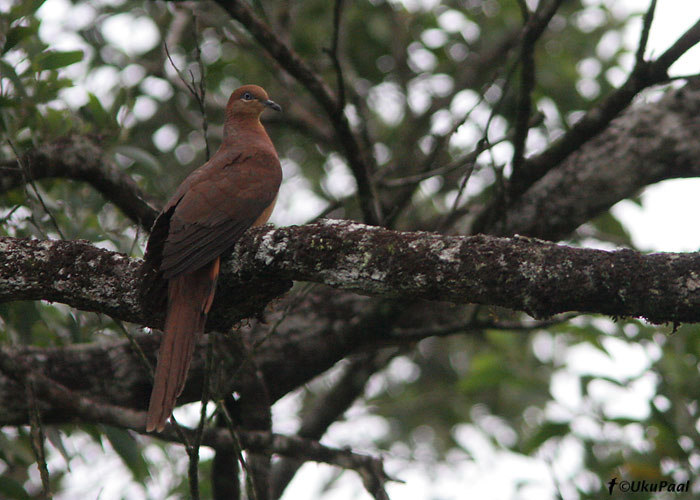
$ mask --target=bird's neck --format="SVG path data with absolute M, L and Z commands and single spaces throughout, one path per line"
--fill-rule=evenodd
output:
M 271 142 L 265 130 L 257 115 L 243 115 L 225 121 L 223 134 L 222 147 L 226 147 L 249 146 L 258 141 L 262 140 L 266 142 Z

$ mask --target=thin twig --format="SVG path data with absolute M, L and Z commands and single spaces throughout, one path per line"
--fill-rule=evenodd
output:
M 409 185 L 417 184 L 425 180 L 438 175 L 444 175 L 458 169 L 463 168 L 468 164 L 475 161 L 484 151 L 490 150 L 494 147 L 506 141 L 512 140 L 513 134 L 512 129 L 504 136 L 494 141 L 487 142 L 482 139 L 473 150 L 459 158 L 443 166 L 414 175 L 390 179 L 385 179 L 378 181 L 381 185 L 394 188 Z M 540 124 L 544 117 L 540 112 L 532 117 L 529 123 L 530 128 Z M 318 219 L 323 216 L 317 216 Z
M 450 211 L 445 214 L 442 221 L 438 226 L 437 231 L 439 232 L 445 229 L 458 207 L 467 184 L 474 170 L 477 156 L 473 156 L 471 161 L 467 165 L 461 182 L 451 208 Z M 482 148 L 481 144 L 486 142 L 485 138 L 482 138 L 477 146 L 477 150 Z
M 115 318 L 111 318 L 119 328 L 126 337 L 135 353 L 136 352 L 150 377 L 151 381 L 153 381 L 154 375 L 154 369 L 152 365 L 146 356 L 140 345 L 133 336 L 124 325 L 121 321 Z
M 500 110 L 501 105 L 505 98 L 511 77 L 516 67 L 515 61 L 511 61 L 505 68 L 501 68 L 485 87 L 495 86 L 499 79 L 504 79 L 504 83 L 499 100 L 492 106 L 490 115 L 483 130 L 481 141 L 487 141 L 490 127 L 494 118 Z M 478 101 L 464 114 L 460 120 L 456 122 L 448 133 L 437 139 L 434 134 L 435 145 L 422 164 L 422 170 L 427 171 L 437 158 L 443 147 L 448 144 L 451 137 L 467 120 L 471 114 L 484 99 L 484 91 Z M 466 168 L 464 177 L 459 188 L 460 193 L 457 197 L 450 212 L 443 217 L 441 227 L 445 227 L 447 223 L 453 216 L 457 208 L 460 198 L 473 171 L 475 159 L 469 155 L 454 162 Z M 390 228 L 395 218 L 402 212 L 405 206 L 411 199 L 413 195 L 413 190 L 409 190 L 394 203 L 393 211 L 386 218 Z
M 198 475 L 199 457 L 199 451 L 201 446 L 206 420 L 206 410 L 210 397 L 209 385 L 211 376 L 212 366 L 213 350 L 212 343 L 208 341 L 205 361 L 204 376 L 200 406 L 200 415 L 199 422 L 194 433 L 194 437 L 191 444 L 191 454 L 188 450 L 189 465 L 188 463 L 188 473 L 191 497 L 194 499 L 199 499 L 199 479 Z
M 25 385 L 28 403 L 31 438 L 31 446 L 37 461 L 37 465 L 40 475 L 42 486 L 41 498 L 44 500 L 51 498 L 51 494 L 49 473 L 45 455 L 44 445 L 45 437 L 38 407 L 37 400 L 33 384 L 34 384 L 31 376 L 26 379 Z
M 339 37 L 341 21 L 341 17 L 343 0 L 335 0 L 333 15 L 333 34 L 330 49 L 326 50 L 330 57 L 335 69 L 337 84 L 337 94 L 338 92 L 337 102 L 338 112 L 343 113 L 344 112 L 346 100 L 345 95 L 345 86 L 343 73 L 338 54 Z
M 532 107 L 532 95 L 535 85 L 535 65 L 534 52 L 537 39 L 531 35 L 526 35 L 523 39 L 521 47 L 520 63 L 521 67 L 520 76 L 520 86 L 518 92 L 514 131 L 512 165 L 513 171 L 519 170 L 523 164 L 527 138 L 529 130 L 528 123 Z M 523 20 L 527 23 L 529 16 L 528 14 Z
M 207 349 L 205 361 L 205 365 L 200 412 L 200 418 L 195 439 L 195 446 L 200 447 L 206 420 L 206 408 L 210 398 L 210 384 L 213 361 L 213 345 L 211 342 L 207 342 Z
M 194 87 L 193 83 L 188 82 L 182 75 L 181 71 L 173 60 L 168 47 L 168 44 L 164 42 L 163 46 L 168 60 L 182 82 L 191 94 L 196 96 L 197 94 L 196 88 Z
M 700 20 L 690 28 L 664 53 L 652 62 L 643 61 L 636 65 L 626 82 L 619 88 L 608 95 L 589 111 L 559 139 L 543 152 L 526 160 L 518 179 L 513 176 L 510 186 L 511 195 L 515 196 L 523 192 L 550 170 L 560 163 L 570 154 L 601 131 L 631 103 L 633 98 L 645 88 L 668 81 L 668 68 L 681 56 L 700 41 Z
M 655 0 L 651 0 L 649 8 L 645 14 L 643 20 L 643 26 L 640 34 L 640 38 L 636 54 L 636 65 L 641 66 L 644 62 L 644 55 L 647 46 L 649 35 L 655 12 L 657 1 Z
M 194 93 L 194 96 L 199 108 L 202 119 L 202 131 L 205 142 L 206 152 L 206 160 L 208 161 L 210 157 L 210 147 L 208 137 L 208 120 L 205 108 L 206 86 L 205 69 L 201 55 L 201 48 L 199 39 L 198 18 L 193 11 L 194 22 L 193 23 L 193 36 L 195 40 L 196 53 L 196 59 L 200 72 L 198 85 L 195 84 L 194 77 L 190 70 L 190 74 L 192 81 L 192 87 L 197 89 L 198 91 Z
M 443 325 L 435 327 L 408 329 L 402 329 L 394 330 L 391 335 L 395 340 L 415 342 L 415 341 L 430 337 L 443 337 L 458 334 L 472 333 L 483 330 L 530 331 L 547 328 L 564 323 L 578 316 L 580 313 L 566 313 L 546 320 L 532 321 L 507 321 L 479 320 L 474 317 L 468 321 L 449 325 Z
M 164 42 L 163 46 L 168 60 L 177 73 L 180 80 L 194 98 L 199 108 L 202 119 L 202 128 L 206 149 L 206 158 L 209 159 L 210 155 L 210 148 L 207 134 L 208 128 L 208 122 L 205 107 L 205 99 L 206 91 L 204 83 L 204 70 L 201 58 L 201 49 L 199 45 L 198 37 L 195 34 L 196 44 L 196 50 L 197 58 L 201 73 L 199 83 L 195 81 L 194 75 L 190 69 L 190 81 L 188 82 L 182 74 L 180 70 L 175 63 L 170 54 L 167 43 Z
M 25 187 L 28 183 L 32 188 L 43 209 L 53 224 L 62 241 L 66 239 L 58 224 L 58 223 L 54 216 L 45 203 L 41 194 L 35 183 L 33 178 L 29 169 L 20 156 L 12 140 L 8 138 L 7 142 L 14 154 L 25 179 Z
M 225 405 L 222 401 L 217 401 L 217 407 L 220 415 L 223 419 L 230 434 L 234 448 L 234 451 L 242 468 L 245 472 L 246 488 L 250 497 L 254 500 L 257 500 L 257 494 L 253 480 L 252 473 L 242 452 L 242 447 L 238 433 L 238 432 L 232 418 Z
M 306 88 L 325 112 L 337 135 L 357 184 L 359 204 L 366 222 L 373 225 L 379 225 L 383 222 L 382 209 L 372 179 L 372 171 L 374 170 L 373 157 L 361 148 L 345 114 L 338 112 L 338 100 L 318 74 L 266 24 L 259 18 L 246 2 L 239 0 L 218 2 L 235 19 L 240 22 L 267 52 L 274 59 Z
M 514 174 L 521 169 L 525 160 L 525 152 L 528 133 L 530 129 L 529 124 L 532 111 L 532 93 L 534 89 L 536 80 L 535 71 L 535 47 L 537 42 L 541 37 L 552 18 L 562 4 L 564 0 L 553 0 L 546 7 L 543 1 L 539 2 L 535 13 L 530 13 L 525 4 L 521 4 L 521 10 L 523 11 L 524 27 L 521 39 L 520 54 L 521 71 L 515 122 L 515 131 L 513 143 L 513 149 L 512 166 Z
M 509 140 L 510 136 L 505 136 L 493 142 L 486 142 L 483 138 L 477 144 L 474 150 L 455 160 L 443 166 L 414 175 L 380 181 L 382 185 L 389 187 L 398 187 L 415 184 L 419 183 L 429 178 L 439 175 L 444 175 L 456 170 L 467 167 L 472 163 L 485 151 L 491 149 L 495 146 Z

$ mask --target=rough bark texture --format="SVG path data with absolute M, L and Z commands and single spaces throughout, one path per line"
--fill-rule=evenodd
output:
M 245 345 L 255 346 L 255 361 L 273 402 L 358 350 L 397 341 L 392 335 L 393 326 L 432 327 L 446 321 L 456 325 L 463 319 L 457 309 L 433 300 L 503 306 L 545 316 L 568 310 L 604 313 L 614 316 L 641 316 L 656 322 L 700 322 L 700 254 L 664 254 L 644 255 L 630 251 L 608 252 L 562 246 L 526 238 L 466 237 L 391 231 L 349 222 L 326 221 L 305 226 L 276 229 L 266 227 L 247 233 L 226 262 L 208 328 L 225 331 L 244 318 L 257 317 L 265 306 L 285 293 L 292 279 L 327 284 L 302 297 L 292 294 L 277 302 L 266 323 L 237 330 Z M 668 178 L 697 175 L 697 146 L 700 85 L 690 84 L 656 102 L 645 104 L 622 115 L 612 126 L 532 186 L 507 212 L 507 226 L 500 231 L 556 238 L 569 233 L 588 218 L 651 183 Z M 162 314 L 146 311 L 139 298 L 140 262 L 82 241 L 45 241 L 4 238 L 0 240 L 0 300 L 50 300 L 157 329 L 162 323 Z M 49 348 L 2 349 L 6 356 L 91 399 L 125 408 L 144 410 L 150 385 L 144 366 L 127 341 L 117 341 L 111 344 Z M 245 391 L 256 384 L 248 370 L 238 369 L 248 354 L 240 351 L 239 343 L 222 336 L 216 379 L 220 392 Z M 7 370 L 0 369 L 0 425 L 27 424 L 25 389 Z M 40 405 L 44 422 L 95 421 L 87 405 L 68 407 L 42 398 Z M 204 352 L 199 348 L 193 362 L 190 379 L 179 403 L 199 400 L 204 376 Z M 46 166 L 66 162 L 60 142 L 42 149 Z M 137 341 L 152 363 L 155 358 L 159 334 L 142 336 Z M 140 195 L 129 182 L 118 184 L 128 194 L 108 198 L 123 208 L 121 200 Z M 99 176 L 83 176 L 70 168 L 57 175 L 88 181 L 99 189 Z M 16 174 L 3 169 L 0 179 L 1 190 L 17 185 Z M 103 154 L 92 145 L 92 159 Z M 34 162 L 34 176 L 42 175 Z
M 644 255 L 630 250 L 608 251 L 568 247 L 523 237 L 503 238 L 480 235 L 470 237 L 418 232 L 399 232 L 347 221 L 326 220 L 315 224 L 277 228 L 268 227 L 249 231 L 223 267 L 222 293 L 209 327 L 226 328 L 240 319 L 252 316 L 271 300 L 285 291 L 289 280 L 315 282 L 368 295 L 494 305 L 524 311 L 536 317 L 544 317 L 567 311 L 593 312 L 621 316 L 643 317 L 655 322 L 700 321 L 700 254 L 660 254 Z M 159 327 L 163 318 L 145 314 L 138 298 L 140 262 L 119 254 L 96 248 L 85 242 L 25 240 L 0 238 L 0 300 L 28 299 L 58 301 L 83 310 L 104 312 L 118 318 L 148 326 Z M 252 275 L 264 280 L 265 286 L 251 280 Z
M 527 238 L 465 237 L 392 231 L 345 221 L 324 221 L 306 226 L 275 229 L 266 226 L 247 233 L 224 265 L 219 298 L 208 326 L 224 330 L 243 317 L 254 315 L 269 301 L 287 289 L 289 279 L 317 282 L 366 294 L 401 298 L 400 305 L 418 310 L 430 310 L 414 300 L 431 299 L 463 303 L 472 302 L 509 307 L 544 316 L 567 310 L 596 312 L 619 316 L 642 316 L 656 322 L 700 322 L 700 254 L 642 254 L 627 250 L 612 252 L 568 247 Z M 157 327 L 163 319 L 145 314 L 138 300 L 139 261 L 80 242 L 23 240 L 2 238 L 0 250 L 0 300 L 41 299 L 63 302 L 80 309 L 104 312 L 127 321 Z M 374 299 L 325 290 L 292 304 L 294 312 L 268 340 L 269 326 L 244 330 L 245 345 L 256 345 L 255 361 L 274 401 L 325 370 L 360 347 L 386 342 L 396 319 L 396 306 L 383 307 Z M 98 345 L 53 349 L 33 348 L 12 352 L 27 365 L 73 390 L 84 390 L 94 398 L 130 408 L 143 409 L 149 385 L 141 362 L 126 341 L 109 346 Z M 219 384 L 221 392 L 242 391 L 254 381 L 237 367 L 246 356 L 237 347 L 221 355 Z M 27 417 L 24 398 L 18 396 L 23 389 L 10 379 L 0 376 L 1 424 L 24 423 Z M 180 402 L 196 400 L 201 394 L 203 354 L 200 349 L 192 366 L 192 377 Z M 61 409 L 46 407 L 46 421 L 66 421 L 77 417 Z M 153 361 L 158 339 L 156 335 L 141 339 L 142 348 Z M 257 275 L 262 281 L 251 283 L 249 275 Z M 231 302 L 236 296 L 240 302 L 233 308 Z M 277 318 L 285 309 L 278 307 Z
M 658 102 L 632 107 L 617 119 L 604 131 L 566 159 L 561 166 L 551 171 L 525 192 L 507 212 L 504 223 L 494 225 L 498 234 L 508 235 L 516 233 L 553 240 L 561 239 L 581 224 L 600 214 L 619 201 L 635 195 L 644 187 L 666 179 L 700 176 L 700 143 L 697 139 L 700 134 L 700 80 L 694 80 L 680 89 L 670 92 Z

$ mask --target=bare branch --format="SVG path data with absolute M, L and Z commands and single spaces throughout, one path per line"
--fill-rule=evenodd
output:
M 528 16 L 526 6 L 522 5 L 520 9 L 524 9 L 525 25 L 521 39 L 520 59 L 521 67 L 517 111 L 515 121 L 513 164 L 513 172 L 518 170 L 523 166 L 526 141 L 529 129 L 529 123 L 532 111 L 532 104 L 531 95 L 535 86 L 535 64 L 534 53 L 536 43 L 542 35 L 545 29 L 564 0 L 553 0 L 546 7 L 542 8 L 543 2 L 539 3 L 537 12 Z
M 47 214 L 58 234 L 63 240 L 65 237 L 53 214 L 49 209 L 44 201 L 43 197 L 36 185 L 33 177 L 23 158 L 19 154 L 12 141 L 8 139 L 8 143 L 16 158 L 16 160 L 25 182 L 29 184 L 40 203 L 45 213 Z M 46 236 L 42 230 L 41 235 Z
M 397 340 L 403 342 L 409 341 L 413 342 L 430 337 L 441 337 L 459 334 L 478 332 L 485 330 L 531 331 L 546 328 L 563 323 L 577 316 L 576 312 L 569 314 L 559 315 L 549 319 L 536 321 L 499 321 L 491 320 L 487 321 L 475 319 L 467 322 L 424 328 L 401 329 L 392 332 L 392 336 Z
M 30 381 L 38 397 L 56 406 L 68 409 L 73 415 L 75 420 L 106 424 L 145 433 L 145 412 L 135 411 L 90 399 L 52 380 L 36 370 L 32 370 L 25 362 L 4 350 L 0 350 L 0 372 L 16 381 Z M 237 431 L 242 447 L 254 452 L 269 453 L 326 463 L 347 469 L 356 470 L 366 483 L 372 483 L 376 488 L 382 486 L 390 478 L 384 471 L 381 459 L 355 453 L 351 451 L 331 448 L 314 441 L 296 437 L 289 437 L 267 432 L 255 432 Z M 227 429 L 211 429 L 204 432 L 201 444 L 220 450 L 233 450 L 237 446 Z M 180 443 L 182 439 L 179 432 L 175 432 L 174 425 L 168 424 L 162 433 L 151 433 L 163 439 Z M 190 443 L 194 438 L 197 430 L 181 427 L 181 431 Z
M 510 190 L 511 197 L 515 197 L 527 190 L 530 186 L 582 145 L 607 127 L 612 120 L 631 103 L 633 98 L 645 88 L 668 81 L 667 69 L 685 52 L 700 41 L 700 20 L 669 49 L 653 62 L 638 62 L 628 79 L 621 87 L 604 98 L 598 105 L 593 107 L 563 136 L 542 153 L 528 159 L 520 170 L 511 177 Z
M 139 187 L 132 178 L 123 173 L 99 144 L 97 140 L 90 137 L 77 135 L 56 140 L 24 154 L 22 160 L 32 179 L 55 178 L 60 177 L 88 182 L 104 196 L 122 210 L 124 214 L 147 230 L 151 228 L 157 214 L 158 202 Z M 0 164 L 0 193 L 24 185 L 26 180 L 21 169 L 17 168 L 17 161 L 6 161 Z
M 700 256 L 692 254 L 642 254 L 627 250 L 611 252 L 562 246 L 528 238 L 466 237 L 392 231 L 345 221 L 325 221 L 304 226 L 274 229 L 270 227 L 257 228 L 246 233 L 222 268 L 221 302 L 215 303 L 208 327 L 231 325 L 230 321 L 251 315 L 288 288 L 288 280 L 309 281 L 372 295 L 495 305 L 523 311 L 536 317 L 544 317 L 567 311 L 580 311 L 622 316 L 644 317 L 655 322 L 692 322 L 700 320 L 700 294 L 695 291 L 695 271 Z M 42 241 L 1 238 L 0 243 L 0 300 L 49 300 L 62 302 L 81 309 L 102 312 L 145 325 L 159 326 L 163 317 L 146 314 L 140 303 L 138 293 L 140 261 L 93 247 L 85 242 Z M 249 282 L 252 275 L 266 284 Z
M 640 39 L 636 54 L 636 65 L 638 66 L 644 64 L 644 55 L 647 46 L 649 35 L 655 12 L 657 1 L 655 0 L 651 0 L 650 6 L 644 17 L 642 30 L 640 34 Z
M 338 54 L 342 8 L 343 0 L 335 0 L 333 15 L 333 34 L 330 49 L 329 47 L 328 52 L 335 69 L 337 82 L 338 102 L 338 112 L 344 112 L 346 102 L 345 93 L 345 86 L 343 73 Z
M 502 227 L 493 233 L 507 235 L 515 233 L 554 240 L 566 237 L 577 227 L 608 209 L 619 201 L 635 195 L 644 187 L 665 179 L 700 176 L 700 145 L 697 140 L 700 130 L 700 79 L 687 82 L 685 87 L 670 92 L 657 102 L 632 107 L 619 117 L 604 131 L 568 157 L 561 165 L 543 177 L 511 205 Z M 474 230 L 484 231 L 483 220 L 477 219 Z
M 31 378 L 25 380 L 27 400 L 29 401 L 29 415 L 31 440 L 31 446 L 36 460 L 40 475 L 42 486 L 42 498 L 48 499 L 51 498 L 50 478 L 44 449 L 45 435 L 40 416 L 36 399 L 35 391 L 33 386 L 34 382 Z
M 345 367 L 342 377 L 308 409 L 304 411 L 304 416 L 297 434 L 300 437 L 319 441 L 333 422 L 337 421 L 363 392 L 365 385 L 371 376 L 384 366 L 399 351 L 393 348 L 389 354 L 385 351 L 363 353 L 351 359 L 349 364 Z M 284 458 L 274 466 L 272 482 L 273 498 L 279 498 L 298 469 L 302 465 L 302 461 L 290 458 Z

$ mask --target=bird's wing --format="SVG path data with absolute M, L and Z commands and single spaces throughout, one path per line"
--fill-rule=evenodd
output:
M 209 263 L 232 246 L 248 228 L 255 224 L 265 211 L 274 203 L 282 177 L 278 158 L 275 153 L 257 150 L 254 154 L 216 155 L 207 163 L 188 176 L 160 215 L 154 226 L 148 245 L 146 259 L 154 262 L 166 279 L 196 270 Z

